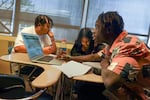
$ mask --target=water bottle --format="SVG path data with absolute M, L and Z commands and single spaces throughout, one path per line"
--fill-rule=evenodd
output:
M 65 39 L 63 39 L 60 44 L 60 50 L 67 53 L 67 44 Z

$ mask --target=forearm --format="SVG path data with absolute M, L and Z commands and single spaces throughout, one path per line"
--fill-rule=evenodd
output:
M 56 54 L 57 50 L 56 44 L 55 41 L 52 41 L 52 44 L 50 50 L 52 54 Z
M 70 60 L 78 61 L 79 62 L 89 62 L 96 61 L 100 61 L 101 59 L 97 53 L 95 54 L 93 54 L 81 56 L 72 56 L 71 55 Z
M 48 35 L 50 36 L 52 45 L 51 44 L 52 48 L 51 49 L 53 50 L 51 50 L 53 54 L 56 54 L 57 50 L 55 39 L 53 34 L 54 33 L 50 32 L 53 33 Z
M 47 47 L 45 47 L 43 48 L 43 52 L 46 54 L 56 54 L 57 49 L 54 36 L 52 32 L 49 32 L 48 34 L 50 38 L 51 42 L 51 45 Z
M 51 46 L 51 52 L 52 54 L 56 54 L 57 49 L 55 40 L 54 36 L 49 37 L 51 38 L 52 45 Z
M 71 52 L 71 56 L 82 56 L 82 54 L 81 53 L 76 51 L 77 50 L 72 50 Z
M 123 81 L 120 76 L 113 72 L 109 70 L 105 67 L 102 67 L 101 69 L 101 73 L 104 84 L 106 88 L 111 90 L 115 90 L 119 89 L 120 86 L 121 88 L 122 82 Z
M 26 53 L 27 51 L 24 45 L 20 45 L 22 46 L 18 46 L 14 47 L 14 51 L 17 53 Z

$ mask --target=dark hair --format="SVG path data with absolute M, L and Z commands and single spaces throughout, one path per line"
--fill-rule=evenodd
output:
M 84 37 L 88 38 L 90 43 L 89 42 L 89 47 L 86 53 L 84 54 L 90 54 L 94 48 L 94 41 L 92 36 L 93 34 L 90 28 L 82 28 L 79 33 L 77 39 L 75 41 L 74 48 L 76 48 L 76 51 L 80 53 L 82 52 L 82 46 L 81 41 L 83 37 Z M 71 51 L 71 53 L 72 53 L 72 52 Z
M 101 32 L 105 33 L 109 35 L 115 36 L 116 37 L 122 32 L 124 27 L 124 23 L 122 18 L 115 10 L 114 12 L 112 11 L 113 12 L 109 11 L 111 12 L 101 13 L 98 17 L 98 21 L 101 21 L 101 26 L 100 24 L 101 30 Z
M 39 25 L 39 24 L 43 25 L 48 22 L 51 26 L 52 28 L 53 24 L 53 20 L 49 17 L 46 15 L 38 15 L 35 19 L 35 27 Z

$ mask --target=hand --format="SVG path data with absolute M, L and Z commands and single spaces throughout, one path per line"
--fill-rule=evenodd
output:
M 50 37 L 54 37 L 54 36 L 53 32 L 49 31 L 48 34 Z
M 44 47 L 43 50 L 44 54 L 50 54 L 51 52 L 51 46 L 47 46 L 49 47 Z
M 71 60 L 71 56 L 69 55 L 65 55 L 61 56 L 61 59 L 65 61 L 70 61 Z
M 67 55 L 65 51 L 61 50 L 59 50 L 59 51 L 56 58 L 59 59 L 67 61 L 70 61 L 71 59 L 70 60 L 71 56 L 69 55 Z
M 55 58 L 61 59 L 65 54 L 66 56 L 66 52 L 61 49 L 60 49 L 57 54 L 57 57 Z
M 48 34 L 51 40 L 51 42 L 55 42 L 55 40 L 53 32 L 48 32 Z

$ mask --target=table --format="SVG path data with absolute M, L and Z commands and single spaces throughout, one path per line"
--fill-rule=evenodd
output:
M 11 53 L 13 54 L 5 55 L 1 56 L 0 59 L 8 62 L 12 62 L 20 64 L 25 64 L 38 66 L 44 69 L 44 70 L 37 78 L 32 81 L 32 85 L 35 87 L 40 88 L 45 88 L 50 86 L 56 83 L 61 75 L 61 71 L 56 68 L 52 67 L 50 66 L 52 65 L 45 64 L 35 63 L 31 62 L 27 54 L 25 53 Z
M 55 100 L 56 100 L 60 98 L 60 100 L 62 100 L 63 97 L 62 97 L 60 88 L 62 88 L 62 84 L 63 80 L 59 77 L 61 77 L 61 71 L 58 69 L 47 64 L 43 64 L 31 62 L 27 54 L 28 53 L 11 53 L 13 54 L 5 55 L 1 56 L 0 59 L 4 61 L 16 63 L 20 64 L 24 64 L 33 65 L 43 68 L 44 70 L 38 77 L 33 80 L 31 84 L 32 84 L 32 86 L 39 88 L 44 88 L 54 85 L 58 80 L 58 85 L 55 96 Z M 88 81 L 89 82 L 103 83 L 102 78 L 100 75 L 96 75 L 92 73 L 87 73 L 87 74 L 79 76 L 73 77 L 74 80 Z
M 99 83 L 103 83 L 102 76 L 94 74 L 95 73 L 90 73 L 80 76 L 73 77 L 74 80 L 77 80 L 90 82 Z
M 76 81 L 77 80 L 78 81 L 91 82 L 96 83 L 103 84 L 102 76 L 101 75 L 97 75 L 91 72 L 88 73 L 84 75 L 78 76 L 73 77 L 72 79 Z M 70 100 L 72 100 L 73 87 L 73 83 L 71 86 L 70 95 Z

